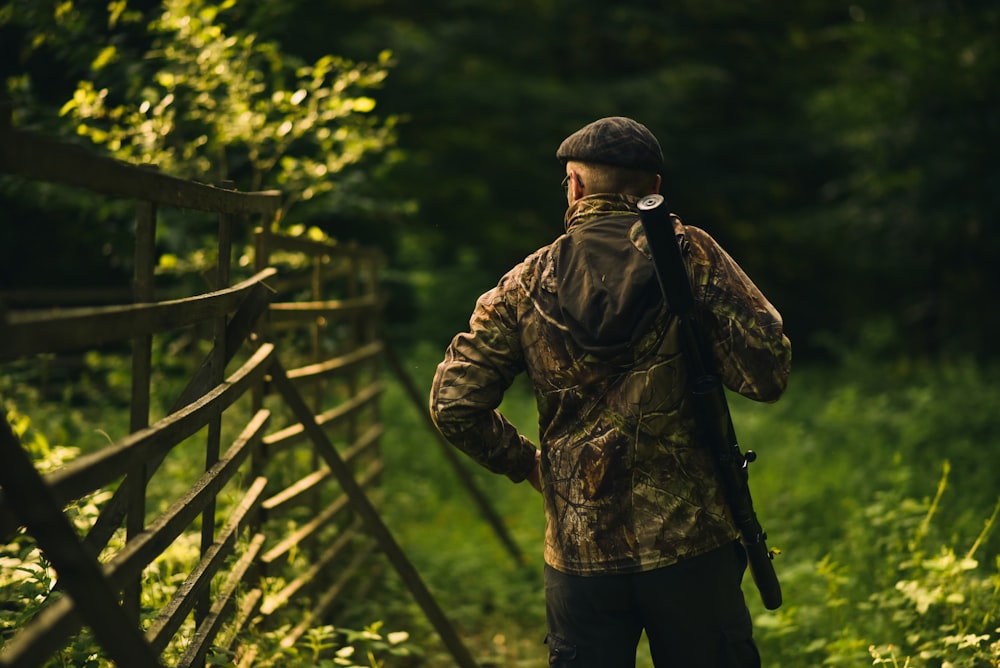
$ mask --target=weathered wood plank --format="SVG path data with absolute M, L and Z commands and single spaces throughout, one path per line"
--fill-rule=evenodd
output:
M 267 499 L 262 505 L 262 509 L 268 517 L 288 506 L 296 504 L 303 496 L 320 487 L 331 475 L 329 468 L 325 466 L 306 475 Z
M 334 319 L 340 317 L 357 314 L 375 314 L 383 303 L 377 295 L 361 296 L 363 297 L 317 301 L 272 303 L 270 310 L 270 321 L 274 323 L 293 321 L 313 320 L 319 317 Z
M 307 588 L 309 584 L 328 568 L 334 561 L 351 547 L 355 538 L 360 534 L 361 520 L 356 520 L 337 535 L 337 537 L 305 571 L 300 574 L 279 591 L 268 598 L 261 607 L 261 614 L 266 615 L 273 614 L 276 610 L 285 605 L 300 591 Z
M 265 537 L 258 533 L 251 541 L 247 550 L 233 567 L 220 589 L 213 593 L 213 603 L 205 619 L 200 623 L 183 656 L 177 664 L 177 668 L 203 665 L 208 653 L 231 611 L 236 604 L 236 597 L 242 581 L 252 567 L 261 548 Z
M 207 590 L 212 578 L 223 566 L 226 558 L 232 553 L 241 527 L 245 526 L 249 518 L 259 507 L 267 482 L 266 478 L 258 476 L 249 487 L 240 502 L 233 510 L 216 540 L 178 589 L 168 605 L 164 607 L 146 633 L 152 646 L 163 649 L 197 603 L 198 593 Z
M 352 369 L 360 364 L 374 360 L 382 353 L 384 347 L 382 341 L 374 341 L 345 354 L 330 358 L 325 361 L 289 370 L 287 375 L 294 380 L 328 377 Z
M 368 561 L 370 555 L 373 550 L 373 546 L 365 546 L 342 571 L 338 578 L 330 588 L 319 596 L 311 609 L 302 615 L 301 621 L 282 638 L 281 646 L 285 648 L 291 648 L 314 623 L 325 618 L 333 604 L 349 582 L 353 579 L 359 568 Z M 453 656 L 458 662 L 459 667 L 463 665 L 463 661 L 453 651 Z
M 204 505 L 196 498 L 189 504 L 178 502 L 156 519 L 144 533 L 128 544 L 103 566 L 103 572 L 114 588 L 120 588 L 129 578 L 140 574 L 145 566 L 166 549 L 177 536 L 191 523 Z M 82 621 L 69 598 L 62 598 L 49 605 L 25 626 L 16 637 L 28 647 L 32 643 L 41 646 L 56 646 L 81 628 Z M 270 413 L 262 410 L 255 415 L 216 468 L 203 475 L 197 496 L 217 493 L 219 487 L 231 478 L 262 437 Z M 36 654 L 29 654 L 26 665 L 39 665 L 40 657 Z M 153 646 L 160 652 L 166 646 L 154 642 Z M 258 497 L 263 491 L 264 480 L 259 484 Z
M 83 305 L 118 304 L 131 302 L 134 293 L 129 286 L 112 287 L 27 288 L 9 289 L 0 290 L 0 300 L 10 307 L 16 307 L 20 304 L 39 304 L 64 306 L 69 305 Z
M 128 543 L 108 564 L 115 580 L 141 573 L 143 568 L 150 563 L 175 541 L 177 537 L 187 529 L 198 515 L 229 481 L 236 475 L 240 467 L 259 445 L 270 418 L 269 410 L 260 410 L 251 419 L 221 459 L 195 482 L 190 489 L 154 520 L 140 537 Z
M 325 466 L 310 473 L 266 500 L 262 506 L 265 513 L 274 513 L 289 505 L 293 505 L 311 491 L 319 487 L 331 474 L 329 468 Z M 351 462 L 367 451 L 374 447 L 378 439 L 385 432 L 381 424 L 372 424 L 356 442 L 344 451 L 343 459 L 347 462 Z
M 261 587 L 253 587 L 245 591 L 239 607 L 234 616 L 226 637 L 217 639 L 216 645 L 225 650 L 229 650 L 239 638 L 241 633 L 251 625 L 252 621 L 258 614 L 263 597 L 263 593 Z M 254 573 L 257 569 L 256 559 L 242 586 L 247 587 L 256 577 Z M 252 546 L 259 538 L 266 541 L 266 536 L 258 533 L 251 541 Z
M 87 307 L 7 312 L 5 320 L 0 320 L 0 361 L 43 352 L 56 352 L 93 347 L 155 333 L 175 330 L 235 312 L 259 282 L 273 275 L 275 270 L 266 270 L 230 288 L 181 299 L 150 303 L 97 307 Z
M 274 215 L 281 207 L 281 195 L 280 191 L 246 192 L 232 191 L 167 175 L 147 167 L 130 164 L 100 155 L 84 147 L 53 140 L 31 132 L 8 129 L 0 132 L 0 172 L 11 173 L 33 179 L 80 187 L 115 197 L 150 201 L 160 205 L 217 213 Z
M 45 480 L 54 497 L 62 506 L 110 483 L 120 477 L 137 461 L 148 460 L 164 454 L 175 445 L 202 428 L 215 411 L 223 410 L 234 402 L 265 375 L 273 358 L 274 350 L 272 344 L 264 344 L 250 359 L 223 383 L 183 409 L 160 420 L 149 427 L 132 434 L 101 450 L 85 455 L 46 476 Z
M 306 266 L 299 269 L 282 271 L 280 277 L 270 282 L 277 294 L 282 295 L 311 289 L 315 277 L 313 272 L 315 268 Z M 339 262 L 324 265 L 319 268 L 319 280 L 325 285 L 329 285 L 335 281 L 350 278 L 354 273 L 354 268 L 344 263 Z
M 150 202 L 144 200 L 136 202 L 133 283 L 135 303 L 153 302 L 155 264 L 156 206 Z M 152 355 L 153 337 L 151 333 L 139 333 L 131 339 L 131 394 L 129 431 L 134 432 L 149 426 L 151 401 Z M 126 541 L 131 541 L 144 531 L 146 511 L 146 485 L 132 485 L 127 490 Z M 125 583 L 121 599 L 123 607 L 134 622 L 139 623 L 142 589 L 141 575 L 136 575 Z M 137 461 L 128 474 L 133 479 L 146 479 L 146 461 Z
M 378 400 L 385 388 L 384 384 L 380 382 L 374 382 L 356 391 L 351 398 L 344 402 L 315 416 L 316 422 L 325 428 L 332 428 Z M 300 422 L 264 437 L 264 448 L 270 455 L 285 450 L 305 438 L 306 431 Z
M 294 531 L 288 534 L 261 558 L 262 563 L 267 564 L 272 563 L 286 554 L 294 548 L 301 546 L 343 513 L 349 509 L 349 499 L 344 495 L 340 495 L 309 522 L 300 526 Z M 384 464 L 381 460 L 371 463 L 362 474 L 358 476 L 358 483 L 361 488 L 366 488 L 384 472 Z
M 227 364 L 251 333 L 259 318 L 265 311 L 273 293 L 264 283 L 258 283 L 250 292 L 227 326 L 225 351 Z M 162 457 L 148 462 L 145 479 L 137 483 L 127 478 L 101 510 L 100 514 L 84 541 L 97 552 L 103 549 L 121 523 L 126 511 L 125 496 L 131 484 L 146 484 L 162 461 Z M 214 384 L 210 362 L 214 353 L 213 349 L 168 411 L 172 414 L 189 404 L 210 389 Z M 267 278 L 271 271 L 258 273 L 258 278 Z M 0 527 L 5 526 L 0 515 Z
M 65 645 L 67 638 L 81 629 L 83 622 L 70 597 L 64 596 L 48 603 L 25 625 L 18 629 L 16 634 L 9 638 L 0 652 L 0 666 L 9 667 L 21 666 L 35 668 L 46 664 L 46 659 L 59 647 Z

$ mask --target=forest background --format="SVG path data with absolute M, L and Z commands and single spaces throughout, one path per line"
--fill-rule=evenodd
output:
M 666 159 L 663 194 L 686 222 L 706 229 L 728 249 L 781 311 L 795 349 L 797 409 L 840 438 L 885 449 L 875 460 L 888 465 L 919 453 L 920 475 L 898 493 L 934 492 L 941 456 L 965 462 L 965 529 L 988 515 L 997 490 L 987 473 L 997 460 L 996 418 L 988 400 L 997 378 L 1000 176 L 996 154 L 1000 141 L 1000 7 L 987 0 L 896 2 L 682 0 L 674 3 L 531 0 L 515 3 L 385 0 L 218 2 L 170 0 L 179 17 L 185 12 L 269 47 L 262 66 L 293 91 L 294 74 L 334 53 L 357 71 L 350 115 L 329 121 L 365 138 L 312 197 L 293 203 L 283 223 L 381 247 L 389 258 L 387 332 L 409 357 L 424 384 L 435 356 L 466 322 L 475 298 L 518 260 L 560 234 L 565 203 L 555 149 L 564 136 L 601 115 L 628 115 L 645 123 L 660 139 Z M 171 43 L 150 29 L 164 6 L 151 0 L 86 3 L 11 1 L 0 6 L 0 70 L 16 124 L 111 151 L 112 118 L 94 125 L 96 92 L 106 89 L 105 110 L 139 100 L 151 90 L 167 108 L 160 72 Z M 39 190 L 0 178 L 0 285 L 5 289 L 127 282 L 130 220 L 114 207 L 96 206 L 83 194 L 39 197 Z M 294 173 L 317 166 L 284 162 L 267 175 L 247 156 L 227 162 L 223 176 L 243 188 L 289 187 Z M 205 239 L 180 221 L 177 230 L 158 241 L 163 257 L 194 258 Z M 870 489 L 855 505 L 856 520 L 887 503 Z M 830 599 L 842 573 L 827 561 Z M 314 150 L 325 145 L 318 135 L 297 140 Z M 845 458 L 841 475 L 866 463 Z
M 828 352 L 831 339 L 852 345 L 875 331 L 887 350 L 933 355 L 957 352 L 991 355 L 1000 320 L 994 296 L 998 281 L 1000 182 L 996 28 L 1000 10 L 991 2 L 730 2 L 709 1 L 592 3 L 544 0 L 503 4 L 461 0 L 415 3 L 400 0 L 348 0 L 333 3 L 277 2 L 234 3 L 219 21 L 279 45 L 282 58 L 312 63 L 325 54 L 374 63 L 387 50 L 393 63 L 376 95 L 378 116 L 396 119 L 396 144 L 341 176 L 340 198 L 317 198 L 294 209 L 295 222 L 318 225 L 335 236 L 376 244 L 386 250 L 401 294 L 389 314 L 414 337 L 444 340 L 465 322 L 471 301 L 519 259 L 561 233 L 564 200 L 558 185 L 563 175 L 553 154 L 561 139 L 587 122 L 606 115 L 627 115 L 646 123 L 660 139 L 667 160 L 663 194 L 687 223 L 705 228 L 730 250 L 783 313 L 800 361 Z M 15 101 L 18 124 L 75 136 L 73 118 L 58 114 L 84 79 L 107 87 L 118 103 L 139 93 L 154 61 L 146 25 L 158 12 L 159 2 L 132 0 L 126 8 L 144 16 L 110 26 L 104 3 L 6 3 L 0 28 L 0 70 Z M 57 284 L 86 271 L 99 282 L 117 263 L 94 230 L 114 225 L 66 204 L 39 225 L 3 225 L 1 281 L 6 286 Z M 53 234 L 95 247 L 96 267 L 65 261 L 41 267 L 18 261 Z M 18 219 L 16 193 L 3 192 L 8 220 Z M 235 166 L 227 176 L 248 188 Z

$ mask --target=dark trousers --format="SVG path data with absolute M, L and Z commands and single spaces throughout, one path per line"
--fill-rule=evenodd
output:
M 668 567 L 636 574 L 582 577 L 562 573 L 545 566 L 545 589 L 548 630 L 549 666 L 566 668 L 634 668 L 637 647 L 642 631 L 646 631 L 654 664 L 659 668 L 760 668 L 760 657 L 752 639 L 751 621 L 740 586 L 746 563 L 745 554 L 738 542 Z

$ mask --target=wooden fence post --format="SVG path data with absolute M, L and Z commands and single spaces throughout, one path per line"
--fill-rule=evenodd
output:
M 152 202 L 140 200 L 136 203 L 133 291 L 133 302 L 145 303 L 154 301 L 154 286 L 156 207 Z M 135 432 L 149 425 L 152 358 L 152 334 L 144 334 L 133 338 L 131 385 L 130 432 Z M 129 473 L 126 479 L 128 503 L 126 527 L 126 540 L 131 541 L 141 534 L 145 527 L 147 465 L 140 461 Z M 134 622 L 138 623 L 141 604 L 141 577 L 131 578 L 123 590 L 123 606 Z

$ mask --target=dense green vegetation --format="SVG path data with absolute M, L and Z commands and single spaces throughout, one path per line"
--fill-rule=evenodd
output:
M 465 324 L 474 299 L 514 262 L 560 233 L 563 205 L 554 150 L 563 136 L 600 115 L 629 114 L 660 136 L 668 162 L 665 194 L 681 217 L 718 237 L 782 311 L 797 358 L 788 395 L 773 407 L 733 402 L 738 434 L 762 456 L 751 474 L 759 513 L 777 548 L 786 603 L 777 613 L 766 613 L 746 587 L 767 667 L 888 665 L 974 667 L 1000 666 L 1000 532 L 995 530 L 999 371 L 993 344 L 1000 327 L 995 301 L 1000 240 L 997 160 L 1000 6 L 990 1 L 843 3 L 830 0 L 760 3 L 684 0 L 659 7 L 638 1 L 528 0 L 516 3 L 392 0 L 282 1 L 124 0 L 102 3 L 0 0 L 0 99 L 10 100 L 15 125 L 77 141 L 125 159 L 152 162 L 173 173 L 234 182 L 241 189 L 280 188 L 290 194 L 283 224 L 379 245 L 388 253 L 389 328 L 423 388 L 447 339 Z M 480 520 L 402 392 L 395 385 L 387 399 L 385 509 L 392 526 L 478 657 L 497 666 L 543 666 L 544 621 L 540 586 L 541 508 L 534 491 L 476 470 L 531 562 L 516 566 Z M 127 284 L 131 241 L 130 207 L 0 176 L 0 288 Z M 37 403 L 38 376 L 4 370 L 2 389 L 45 463 L 101 444 L 106 408 L 126 381 L 122 368 L 93 359 L 94 373 Z M 390 656 L 378 630 L 411 632 L 410 648 L 431 667 L 443 663 L 431 629 L 390 575 L 387 591 L 357 605 L 346 622 L 388 666 L 420 661 Z M 211 231 L 179 215 L 157 242 L 162 266 L 211 263 L 202 250 Z M 291 661 L 313 665 L 336 649 L 331 630 L 319 627 Z M 535 419 L 528 390 L 519 384 L 505 406 L 529 434 Z M 36 562 L 18 594 L 30 598 L 48 582 L 35 554 Z
M 834 0 L 758 3 L 687 0 L 666 3 L 553 0 L 498 3 L 449 0 L 429 4 L 400 0 L 356 0 L 318 5 L 300 0 L 245 3 L 172 0 L 165 6 L 212 24 L 231 40 L 204 52 L 237 63 L 250 42 L 259 53 L 250 60 L 260 74 L 245 87 L 203 68 L 200 83 L 182 60 L 192 47 L 172 38 L 158 0 L 41 3 L 7 0 L 0 4 L 0 74 L 19 125 L 76 137 L 79 123 L 64 106 L 82 89 L 107 90 L 106 108 L 142 109 L 152 120 L 171 91 L 178 138 L 167 143 L 192 149 L 191 166 L 211 161 L 204 178 L 230 178 L 240 187 L 286 187 L 279 169 L 262 176 L 247 150 L 257 144 L 279 150 L 281 134 L 250 124 L 227 146 L 220 135 L 200 132 L 214 114 L 258 101 L 258 83 L 294 94 L 303 71 L 328 57 L 387 71 L 376 88 L 352 92 L 365 113 L 327 120 L 328 129 L 387 128 L 399 139 L 320 182 L 337 186 L 291 209 L 288 222 L 319 225 L 336 236 L 378 243 L 390 254 L 400 295 L 391 314 L 420 336 L 444 338 L 465 321 L 466 303 L 513 263 L 560 232 L 563 204 L 554 149 L 566 134 L 601 115 L 626 114 L 642 120 L 659 136 L 668 160 L 664 194 L 686 221 L 711 231 L 735 256 L 786 315 L 799 358 L 827 353 L 826 333 L 854 343 L 874 318 L 891 328 L 896 344 L 926 355 L 956 350 L 991 355 L 1000 315 L 986 307 L 1000 278 L 994 258 L 1000 254 L 998 164 L 991 154 L 997 143 L 1000 7 L 990 1 L 845 3 Z M 35 194 L 0 186 L 3 213 L 9 221 L 32 217 L 37 226 L 0 226 L 0 281 L 6 285 L 33 285 L 79 275 L 71 261 L 39 268 L 21 261 L 24 247 L 41 246 L 52 230 L 94 250 L 90 276 L 116 281 L 113 263 L 129 261 L 80 231 L 99 227 L 122 235 L 121 217 L 59 196 L 43 212 L 32 207 Z M 320 137 L 301 136 L 287 155 L 295 160 L 323 148 Z M 293 113 L 280 95 L 271 106 Z

